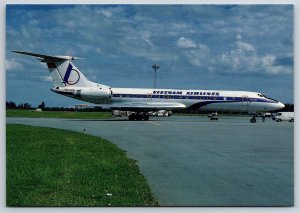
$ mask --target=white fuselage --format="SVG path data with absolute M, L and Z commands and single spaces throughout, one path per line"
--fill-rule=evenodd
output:
M 127 88 L 108 88 L 92 87 L 88 88 L 70 87 L 63 87 L 65 88 L 52 89 L 52 91 L 74 98 L 93 103 L 105 105 L 113 109 L 126 109 L 130 110 L 131 106 L 158 106 L 157 109 L 161 109 L 170 110 L 178 108 L 178 109 L 182 109 L 218 111 L 233 111 L 256 112 L 272 111 L 283 108 L 284 104 L 269 98 L 257 92 L 237 91 L 209 90 L 203 90 L 159 89 Z M 150 110 L 145 107 L 145 111 Z M 69 91 L 66 93 L 60 91 L 62 91 Z

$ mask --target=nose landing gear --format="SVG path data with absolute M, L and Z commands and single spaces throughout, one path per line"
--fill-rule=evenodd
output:
M 262 122 L 265 122 L 266 114 L 264 113 L 260 113 L 262 114 L 254 114 L 252 118 L 250 120 L 251 123 L 256 123 L 256 118 L 257 116 L 262 117 Z

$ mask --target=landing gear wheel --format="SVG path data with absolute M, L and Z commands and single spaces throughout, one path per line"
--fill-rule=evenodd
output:
M 132 121 L 136 119 L 136 118 L 135 114 L 130 114 L 128 117 L 129 120 Z
M 143 116 L 139 114 L 136 115 L 136 120 L 139 121 L 141 121 L 143 118 Z
M 148 119 L 149 121 L 149 116 L 150 115 L 146 114 L 143 116 L 143 120 L 147 121 Z
M 252 123 L 256 123 L 256 118 L 254 117 L 250 119 L 251 124 Z

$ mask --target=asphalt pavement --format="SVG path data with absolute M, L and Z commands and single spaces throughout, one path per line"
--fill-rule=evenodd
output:
M 175 117 L 168 118 L 152 118 L 148 121 L 127 121 L 127 119 L 95 120 L 54 119 L 38 118 L 7 118 L 7 123 L 23 124 L 58 128 L 84 132 L 107 139 L 127 152 L 128 156 L 136 160 L 142 172 L 145 176 L 155 196 L 162 206 L 292 206 L 294 202 L 294 158 L 293 154 L 294 142 L 294 124 L 287 122 L 275 122 L 268 118 L 264 123 L 259 120 L 254 124 L 249 122 L 249 118 L 221 118 L 217 121 L 210 121 L 205 117 Z

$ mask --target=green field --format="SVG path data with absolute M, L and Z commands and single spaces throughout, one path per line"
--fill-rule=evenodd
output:
M 7 124 L 7 144 L 6 149 L 7 159 L 7 179 L 6 188 L 7 192 L 6 197 L 7 206 L 18 206 L 22 207 L 29 206 L 139 206 L 157 206 L 158 202 L 154 199 L 150 189 L 146 182 L 144 176 L 140 173 L 135 161 L 127 157 L 125 152 L 121 150 L 115 145 L 101 138 L 74 132 L 49 128 Z
M 59 118 L 78 119 L 105 119 L 112 118 L 111 112 L 73 112 L 65 111 L 67 112 L 59 111 L 46 111 L 38 112 L 34 110 L 30 110 L 12 109 L 7 109 L 6 112 L 6 117 L 22 117 L 41 118 Z

